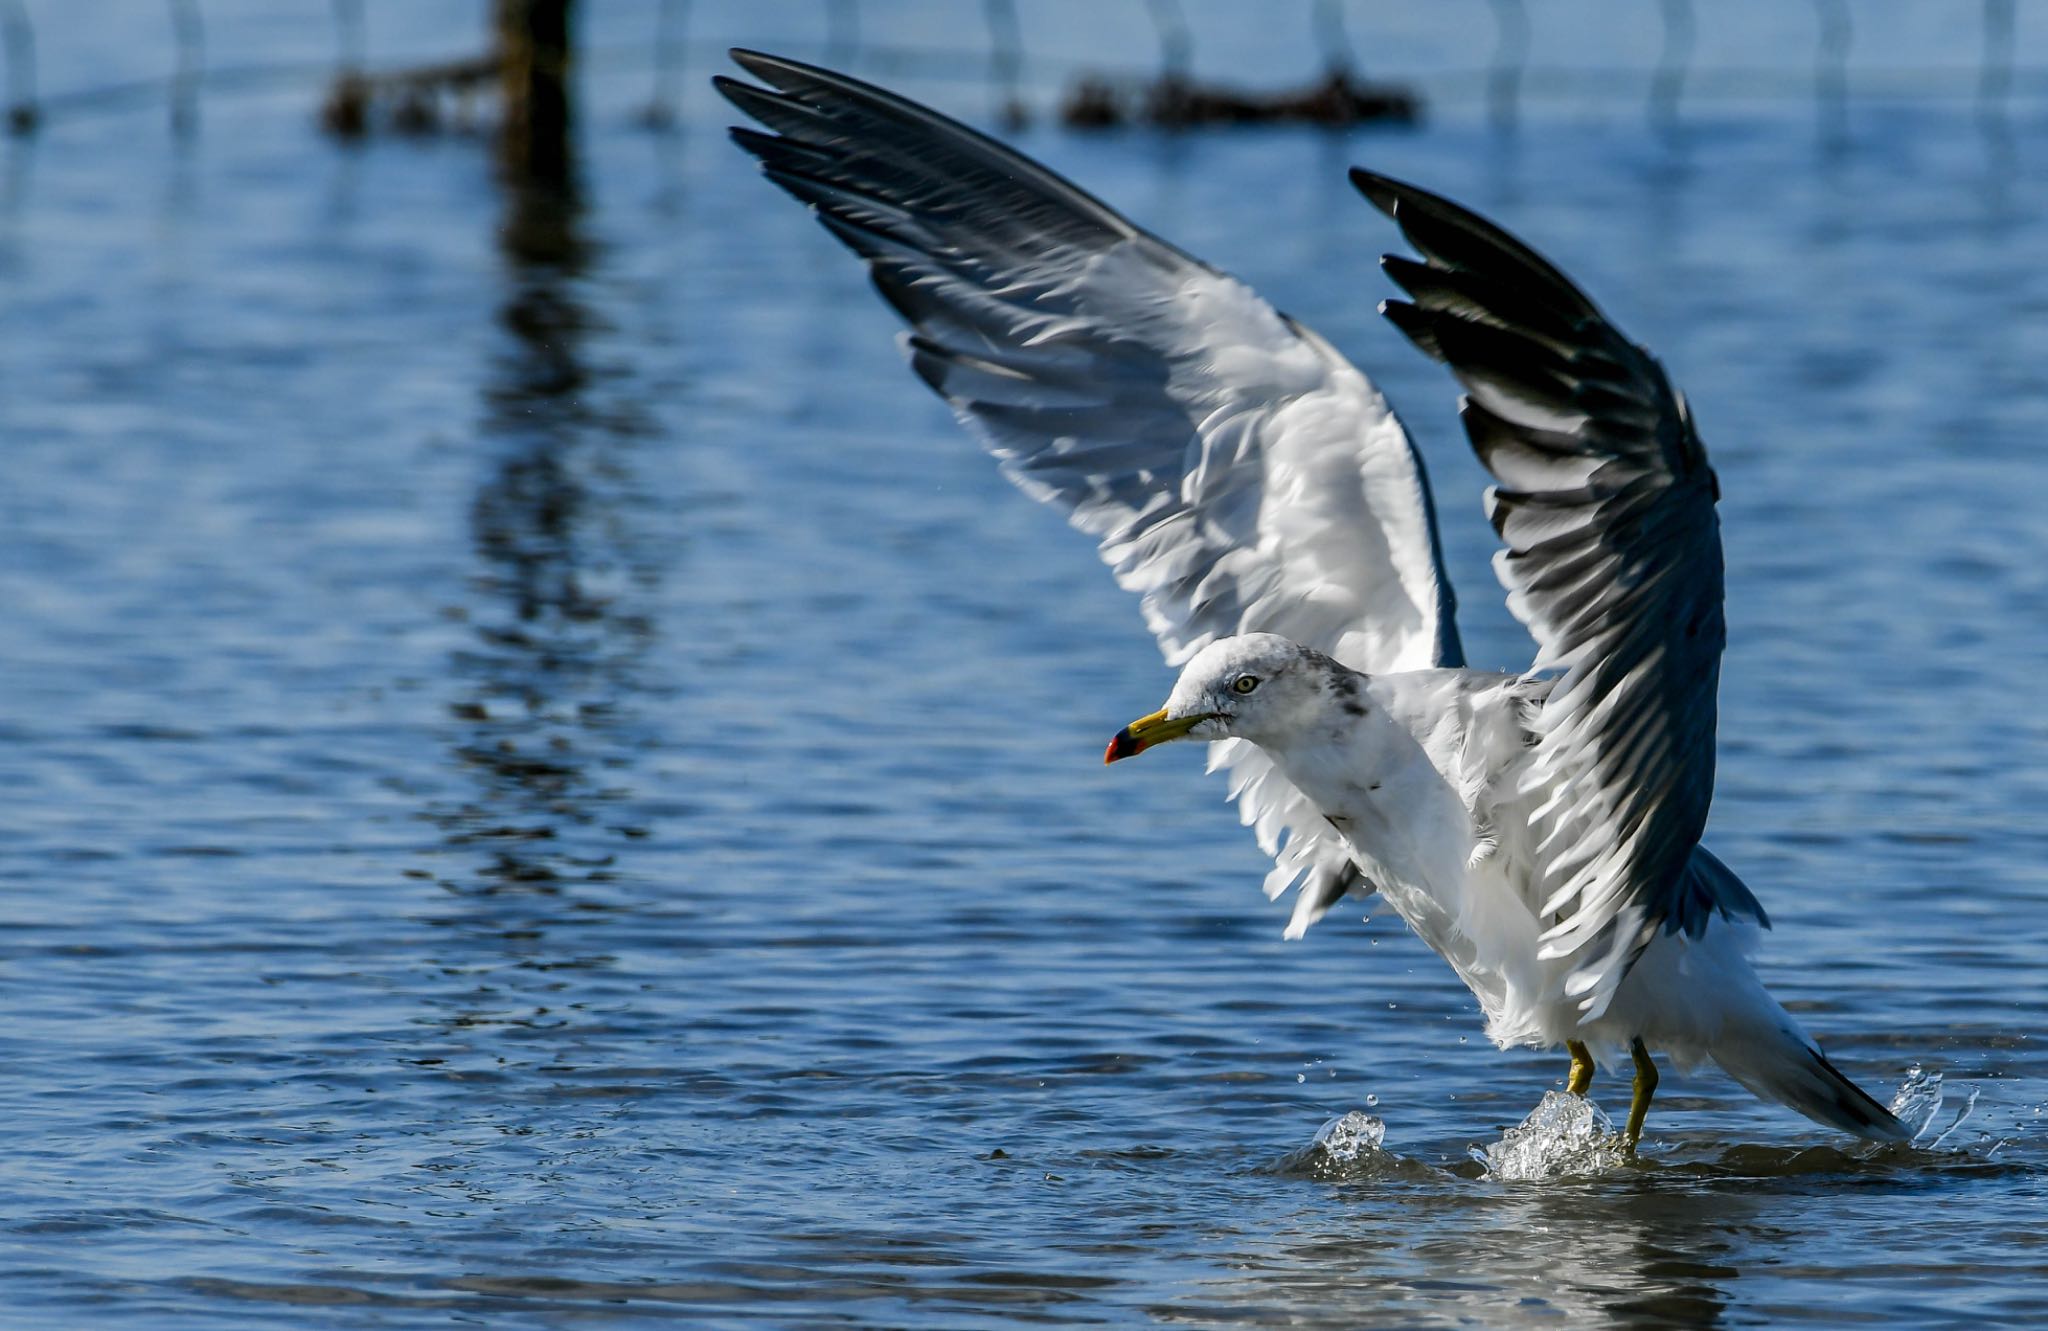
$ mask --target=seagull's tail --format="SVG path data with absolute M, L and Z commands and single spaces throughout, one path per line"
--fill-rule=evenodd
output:
M 1896 1117 L 1839 1071 L 1787 1013 L 1773 1001 L 1776 1021 L 1731 1029 L 1711 1048 L 1712 1057 L 1731 1078 L 1762 1098 L 1782 1104 L 1815 1121 L 1865 1139 L 1880 1141 L 1908 1141 L 1912 1134 Z

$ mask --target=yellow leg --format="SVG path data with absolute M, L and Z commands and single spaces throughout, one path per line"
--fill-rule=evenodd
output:
M 1583 1097 L 1589 1088 L 1595 1070 L 1595 1066 L 1588 1049 L 1581 1041 L 1566 1041 L 1571 1061 L 1567 1090 L 1570 1095 Z
M 1649 1053 L 1638 1037 L 1631 1042 L 1631 1054 L 1635 1069 L 1635 1075 L 1631 1107 L 1626 1126 L 1626 1143 L 1632 1152 L 1639 1142 L 1644 1122 L 1659 1080 L 1657 1071 Z

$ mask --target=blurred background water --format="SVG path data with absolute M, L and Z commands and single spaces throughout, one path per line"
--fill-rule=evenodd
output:
M 1412 82 L 1427 109 L 1415 128 L 1074 133 L 1047 114 L 1078 70 L 1150 71 L 1160 36 L 1140 3 L 1024 6 L 1021 145 L 1182 246 L 1234 271 L 1352 354 L 1393 396 L 1429 458 L 1474 663 L 1519 668 L 1529 646 L 1501 606 L 1450 382 L 1380 324 L 1377 254 L 1395 239 L 1342 179 L 1353 161 L 1419 181 L 1499 217 L 1573 272 L 1689 392 L 1723 482 L 1731 626 L 1713 843 L 1771 908 L 1766 975 L 1851 1073 L 1884 1095 L 1918 1065 L 1978 1090 L 1975 1113 L 1939 1147 L 1868 1152 L 1708 1077 L 1667 1079 L 1639 1166 L 1550 1184 L 1488 1181 L 1471 1158 L 1561 1081 L 1561 1059 L 1487 1047 L 1469 996 L 1396 921 L 1347 906 L 1296 945 L 1255 889 L 1265 866 L 1189 752 L 1103 769 L 1101 743 L 1170 682 L 1135 612 L 1061 520 L 1016 496 L 902 366 L 857 266 L 724 141 L 712 52 L 735 41 L 838 62 L 984 124 L 1000 109 L 981 8 L 939 4 L 585 5 L 574 159 L 560 188 L 507 184 L 478 131 L 332 141 L 315 115 L 338 50 L 374 70 L 476 54 L 482 5 L 368 3 L 354 53 L 325 8 L 211 0 L 182 133 L 167 126 L 177 4 L 29 5 L 44 124 L 0 146 L 0 799 L 0 1322 L 25 1326 L 1241 1323 L 1341 1326 L 2030 1325 L 2048 1316 L 2042 1013 L 2048 998 L 2048 725 L 2035 699 L 2048 640 L 2048 117 L 2044 15 L 1994 3 L 1349 6 L 1350 41 L 1371 75 Z M 1303 83 L 1321 68 L 1310 6 L 1188 4 L 1194 70 L 1260 87 Z M 1303 1152 L 1326 1118 L 1367 1108 L 1387 1125 L 1383 1152 Z

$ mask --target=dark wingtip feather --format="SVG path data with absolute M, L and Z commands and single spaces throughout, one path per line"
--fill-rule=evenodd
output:
M 1375 207 L 1401 225 L 1407 233 L 1414 218 L 1404 215 L 1411 212 L 1435 217 L 1479 232 L 1519 250 L 1527 249 L 1491 223 L 1448 199 L 1407 182 L 1354 167 L 1350 172 L 1351 182 Z
M 1483 271 L 1492 280 L 1511 280 L 1541 292 L 1560 314 L 1568 310 L 1573 317 L 1600 319 L 1598 309 L 1561 271 L 1512 234 L 1475 212 L 1418 186 L 1353 167 L 1349 178 L 1370 202 L 1399 225 L 1407 239 L 1436 266 Z
M 749 48 L 733 47 L 727 53 L 734 63 L 757 78 L 782 86 L 783 82 L 777 75 L 812 75 L 825 73 L 825 71 L 788 58 Z
M 1436 336 L 1435 321 L 1424 311 L 1408 301 L 1387 300 L 1380 303 L 1379 312 L 1418 348 L 1433 359 L 1443 363 L 1447 358 Z
M 1421 308 L 1415 317 L 1428 331 L 1435 355 L 1448 363 L 1454 374 L 1469 390 L 1485 389 L 1527 404 L 1544 414 L 1567 418 L 1579 410 L 1572 400 L 1577 383 L 1568 361 L 1516 331 L 1453 314 Z M 1524 420 L 1517 422 L 1527 428 L 1536 423 Z M 1403 327 L 1412 339 L 1417 335 Z
M 774 151 L 776 145 L 786 142 L 781 136 L 764 132 L 749 126 L 736 125 L 728 127 L 728 135 L 737 146 L 758 158 L 763 158 Z
M 905 342 L 911 371 L 940 397 L 951 400 L 944 385 L 951 356 L 947 349 L 921 333 L 911 332 Z
M 721 75 L 715 75 L 712 80 L 714 88 L 732 105 L 745 115 L 765 123 L 771 123 L 776 111 L 791 104 L 790 99 L 783 94 L 751 83 Z
M 1423 290 L 1438 284 L 1439 280 L 1430 265 L 1394 253 L 1381 256 L 1380 265 L 1389 278 L 1413 297 L 1420 297 Z
M 1352 167 L 1349 172 L 1350 181 L 1372 205 L 1389 217 L 1394 217 L 1400 198 L 1400 191 L 1404 188 L 1400 182 L 1359 167 Z

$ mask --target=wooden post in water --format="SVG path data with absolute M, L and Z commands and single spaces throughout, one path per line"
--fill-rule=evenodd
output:
M 1488 100 L 1490 115 L 1496 131 L 1509 132 L 1516 128 L 1519 111 L 1519 95 L 1530 42 L 1530 24 L 1523 0 L 1492 0 L 1498 37 L 1488 70 Z
M 2013 82 L 2014 66 L 2015 0 L 1984 0 L 1984 30 L 1983 65 L 1978 89 L 1977 116 L 1980 126 L 1995 132 L 2003 132 L 2009 96 Z
M 204 26 L 198 0 L 171 0 L 170 8 L 176 51 L 176 64 L 170 85 L 170 124 L 173 134 L 180 138 L 189 138 L 198 128 L 199 96 L 204 75 Z
M 1657 69 L 1653 77 L 1649 107 L 1652 122 L 1662 133 L 1671 134 L 1678 130 L 1680 98 L 1688 64 L 1693 52 L 1696 30 L 1691 0 L 1662 0 L 1664 42 Z
M 36 95 L 34 35 L 27 11 L 21 0 L 0 0 L 0 44 L 4 44 L 7 73 L 5 126 L 8 132 L 17 135 L 33 133 L 41 118 Z
M 570 86 L 573 0 L 496 0 L 495 15 L 503 106 L 500 161 L 509 179 L 551 183 L 564 183 L 569 173 L 571 113 Z

